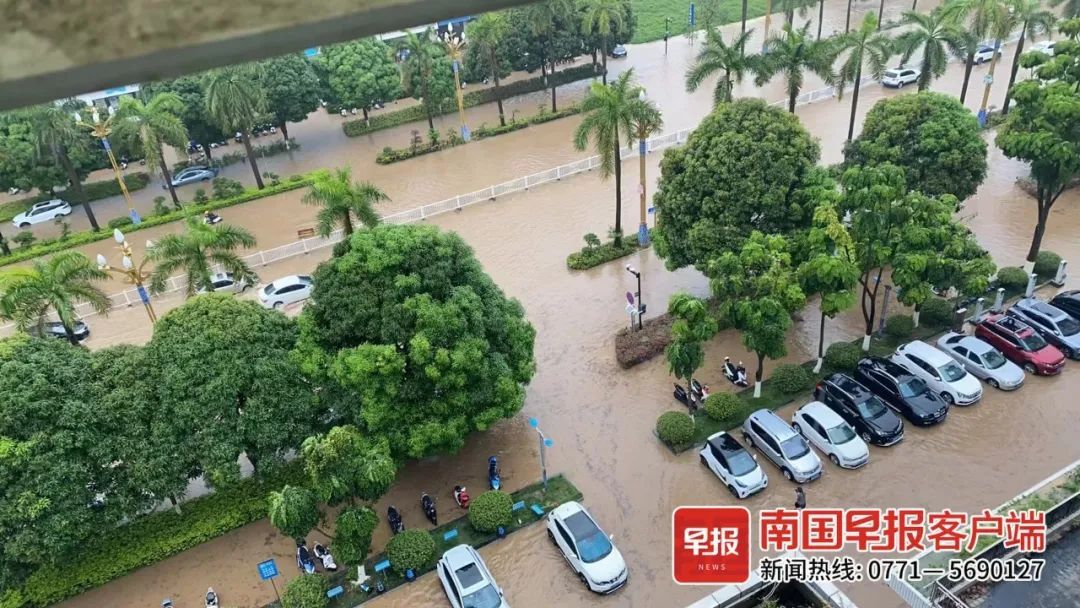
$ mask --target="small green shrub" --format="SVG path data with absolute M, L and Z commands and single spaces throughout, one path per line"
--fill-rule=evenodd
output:
M 567 258 L 567 267 L 572 270 L 583 270 L 595 267 L 605 263 L 631 254 L 639 249 L 636 238 L 623 238 L 620 245 L 616 246 L 613 241 L 601 244 L 595 234 L 591 233 L 585 236 L 587 245 L 578 252 L 570 254 Z M 590 242 L 589 237 L 593 237 L 595 241 Z
M 436 547 L 435 540 L 426 530 L 410 529 L 397 534 L 391 539 L 386 548 L 386 554 L 391 563 L 391 567 L 399 574 L 403 575 L 407 570 L 411 569 L 415 572 L 421 570 L 432 562 L 435 557 Z
M 208 202 L 210 200 L 206 193 L 205 189 L 196 189 L 193 200 L 194 203 L 199 204 Z
M 1033 271 L 1043 282 L 1054 278 L 1062 258 L 1057 254 L 1051 251 L 1043 250 L 1037 256 L 1034 266 Z
M 153 199 L 154 205 L 153 211 L 153 215 L 158 216 L 166 215 L 172 211 L 165 203 L 166 199 L 164 196 L 158 196 Z
M 302 576 L 294 579 L 287 584 L 281 597 L 282 603 L 282 608 L 326 608 L 329 604 L 329 600 L 326 595 L 327 585 L 326 578 L 319 576 Z
M 586 248 L 593 249 L 600 246 L 601 242 L 598 236 L 594 233 L 586 233 L 583 238 L 586 244 Z
M 213 198 L 217 200 L 223 200 L 239 196 L 245 192 L 244 186 L 238 181 L 222 177 L 215 177 L 212 182 L 212 186 Z M 204 201 L 195 201 L 198 202 L 206 202 Z
M 825 362 L 831 369 L 843 371 L 849 371 L 854 370 L 858 362 L 864 355 L 864 353 L 858 344 L 846 342 L 837 342 L 832 344 L 826 349 Z
M 335 525 L 335 535 L 332 544 L 333 552 L 337 560 L 347 565 L 357 565 L 362 563 L 366 557 L 370 549 L 372 535 L 379 522 L 379 518 L 371 508 L 364 507 L 346 509 L 338 515 Z
M 722 422 L 733 422 L 742 413 L 742 401 L 733 393 L 722 392 L 711 394 L 704 402 L 704 409 L 706 413 L 711 419 Z
M 997 282 L 999 286 L 1011 291 L 1021 291 L 1025 289 L 1029 280 L 1028 274 L 1021 267 L 1006 267 L 999 270 L 997 274 Z
M 792 364 L 781 364 L 774 369 L 769 380 L 771 385 L 777 388 L 785 395 L 793 395 L 808 390 L 813 382 L 813 374 L 807 369 L 800 365 Z
M 26 249 L 32 246 L 37 241 L 37 237 L 30 231 L 20 231 L 11 239 L 18 244 L 22 249 Z
M 920 306 L 920 323 L 939 328 L 949 326 L 952 322 L 953 312 L 954 308 L 952 303 L 947 300 L 940 298 L 931 298 Z
M 63 220 L 63 218 L 57 217 L 53 222 L 60 228 L 61 232 L 59 240 L 63 241 L 70 237 L 71 233 L 71 224 L 68 222 Z
M 527 121 L 530 125 L 540 124 L 578 114 L 582 111 L 579 106 L 569 106 L 556 112 L 548 112 L 545 105 L 545 111 L 542 112 L 528 118 Z
M 267 171 L 268 172 L 263 172 L 262 177 L 269 181 L 271 186 L 276 186 L 280 185 L 281 181 L 280 176 L 275 173 Z
M 489 127 L 485 124 L 480 125 L 472 134 L 475 139 L 482 139 L 499 135 L 523 129 L 529 126 L 529 122 L 515 121 L 513 120 L 504 125 Z
M 132 219 L 128 216 L 124 216 L 120 217 L 114 218 L 107 222 L 107 225 L 110 230 L 121 228 L 132 225 L 133 223 Z
M 914 329 L 914 321 L 910 316 L 899 314 L 888 317 L 884 329 L 885 335 L 897 342 L 904 340 L 910 337 Z
M 469 508 L 468 517 L 473 527 L 479 531 L 488 533 L 493 532 L 500 526 L 506 526 L 510 524 L 512 515 L 512 499 L 509 494 L 495 490 L 485 492 L 471 502 Z
M 694 420 L 686 413 L 679 411 L 667 411 L 659 417 L 656 424 L 656 430 L 660 439 L 672 446 L 682 446 L 689 442 L 693 437 L 695 430 Z

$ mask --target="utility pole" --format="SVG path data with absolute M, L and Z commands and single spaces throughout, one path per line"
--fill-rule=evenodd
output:
M 665 33 L 664 37 L 665 47 L 665 52 L 664 50 L 665 57 L 668 53 L 668 42 L 670 34 L 670 17 L 665 17 Z

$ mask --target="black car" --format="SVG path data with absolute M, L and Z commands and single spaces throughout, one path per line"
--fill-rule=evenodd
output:
M 881 446 L 894 445 L 903 439 L 903 421 L 877 397 L 866 388 L 847 375 L 836 372 L 823 380 L 814 388 L 814 398 L 824 403 L 854 427 L 864 441 Z
M 914 424 L 926 426 L 938 423 L 944 420 L 948 412 L 948 404 L 926 386 L 925 382 L 889 360 L 877 357 L 860 359 L 853 378 Z
M 1071 290 L 1058 293 L 1050 302 L 1050 304 L 1066 313 L 1074 318 L 1080 319 L 1080 290 Z
M 49 337 L 67 340 L 68 337 L 62 323 L 58 321 L 50 321 L 42 323 L 41 327 L 35 326 L 31 326 L 28 330 L 29 334 L 36 337 Z M 81 342 L 90 336 L 90 331 L 87 325 L 82 321 L 76 321 L 73 330 L 76 340 Z

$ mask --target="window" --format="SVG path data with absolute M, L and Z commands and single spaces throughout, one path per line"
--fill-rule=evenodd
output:
M 763 436 L 763 439 L 766 444 L 774 453 L 779 454 L 781 453 L 780 447 L 777 443 L 775 439 L 770 435 L 767 434 Z
M 947 382 L 955 382 L 965 377 L 967 373 L 963 368 L 954 362 L 951 361 L 940 368 L 940 377 Z
M 856 435 L 851 427 L 846 424 L 840 424 L 831 428 L 824 434 L 833 445 L 842 445 L 854 439 Z
M 288 285 L 282 288 L 277 291 L 278 294 L 284 294 L 293 292 L 299 290 L 302 286 L 293 284 L 294 285 Z
M 585 512 L 580 511 L 566 519 L 566 523 L 572 534 L 577 541 L 576 545 L 580 548 L 580 559 L 586 563 L 593 563 L 602 559 L 611 553 L 613 548 L 608 537 L 604 533 Z
M 725 464 L 725 460 L 722 453 L 715 445 L 709 444 L 710 451 L 713 457 L 721 466 L 726 468 Z
M 982 356 L 984 366 L 988 369 L 997 369 L 1006 364 L 1006 360 L 1001 353 L 995 350 L 991 350 L 983 353 Z
M 213 283 L 215 290 L 225 288 L 231 285 L 233 283 L 228 280 L 218 280 Z
M 1031 311 L 1025 311 L 1030 319 L 1037 324 L 1047 328 L 1051 327 L 1051 325 L 1046 318 L 1039 314 Z
M 781 443 L 782 453 L 787 459 L 794 460 L 804 457 L 809 451 L 808 446 L 801 436 L 794 435 Z
M 884 415 L 887 411 L 884 405 L 875 397 L 872 396 L 855 406 L 858 412 L 863 418 L 870 420 Z
M 747 474 L 754 470 L 757 466 L 756 462 L 750 454 L 744 450 L 742 451 L 728 454 L 727 465 L 728 470 L 735 476 L 742 476 Z
M 963 357 L 970 357 L 970 351 L 965 347 L 958 345 L 954 347 L 954 351 L 959 355 Z
M 556 527 L 560 535 L 563 539 L 571 551 L 577 556 L 577 551 L 571 537 L 566 531 L 563 526 L 561 522 L 556 521 Z
M 895 394 L 896 390 L 892 379 L 882 372 L 873 369 L 871 377 L 877 382 L 882 389 L 891 394 Z
M 496 608 L 501 605 L 502 600 L 498 592 L 493 585 L 489 584 L 484 587 L 464 597 L 462 604 L 463 608 Z
M 916 377 L 911 377 L 898 385 L 901 396 L 908 398 L 912 398 L 922 394 L 927 391 L 926 383 L 922 380 Z
M 968 352 L 966 356 L 967 359 L 976 365 L 983 366 L 983 363 L 978 354 L 972 352 Z
M 1064 317 L 1057 322 L 1059 331 L 1065 336 L 1072 336 L 1080 332 L 1080 322 L 1070 317 Z
M 1038 351 L 1046 347 L 1047 345 L 1046 341 L 1039 335 L 1033 332 L 1029 335 L 1019 337 L 1021 347 L 1026 351 L 1032 351 L 1030 352 Z

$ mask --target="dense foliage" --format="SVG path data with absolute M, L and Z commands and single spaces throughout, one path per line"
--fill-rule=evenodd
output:
M 468 515 L 471 525 L 480 532 L 494 532 L 499 527 L 509 525 L 511 521 L 513 500 L 509 494 L 498 490 L 489 490 L 474 499 L 469 506 Z
M 1009 291 L 1018 292 L 1025 289 L 1029 281 L 1029 276 L 1021 267 L 1007 267 L 999 270 L 996 276 L 998 286 L 1003 287 Z
M 902 314 L 897 314 L 889 317 L 886 321 L 884 331 L 885 335 L 897 342 L 907 339 L 911 334 L 914 329 L 914 320 L 910 316 Z
M 945 299 L 935 297 L 930 299 L 923 303 L 920 312 L 920 322 L 931 327 L 944 327 L 952 323 L 954 306 L 951 302 Z
M 813 375 L 808 369 L 801 365 L 793 364 L 783 364 L 777 366 L 770 376 L 770 385 L 777 388 L 785 395 L 794 395 L 805 391 L 809 389 L 813 383 Z
M 1035 261 L 1033 271 L 1041 280 L 1049 280 L 1056 277 L 1059 266 L 1062 260 L 1061 256 L 1051 251 L 1045 250 L 1041 250 L 1038 254 Z
M 856 344 L 848 342 L 836 342 L 829 345 L 825 354 L 825 363 L 830 369 L 842 371 L 849 371 L 854 370 L 858 362 L 864 355 L 862 349 Z
M 742 411 L 742 402 L 736 394 L 728 392 L 719 392 L 710 395 L 704 402 L 704 410 L 709 417 L 717 421 L 730 423 L 737 419 Z
M 329 604 L 329 600 L 325 594 L 327 586 L 327 582 L 325 578 L 318 576 L 300 576 L 289 582 L 286 586 L 281 598 L 282 608 L 326 608 Z
M 283 137 L 288 138 L 287 122 L 302 122 L 312 112 L 320 106 L 320 83 L 317 75 L 310 62 L 302 54 L 294 53 L 277 57 L 264 61 L 260 81 L 266 97 L 266 110 L 274 122 L 282 131 Z
M 661 440 L 673 446 L 681 446 L 690 441 L 694 434 L 694 420 L 684 412 L 678 411 L 667 411 L 659 417 L 656 424 L 656 432 Z
M 390 561 L 392 569 L 399 574 L 403 574 L 408 570 L 419 571 L 434 561 L 436 549 L 435 540 L 428 531 L 417 529 L 408 529 L 395 535 L 386 546 L 386 554 Z
M 335 103 L 344 108 L 360 108 L 365 114 L 378 103 L 388 103 L 399 98 L 401 94 L 399 70 L 393 59 L 390 47 L 375 37 L 324 47 L 317 61 L 326 71 L 328 88 Z
M 335 522 L 334 538 L 332 542 L 332 550 L 337 560 L 346 565 L 357 565 L 363 563 L 370 549 L 372 535 L 380 520 L 372 509 L 365 507 L 345 509 L 338 516 Z

